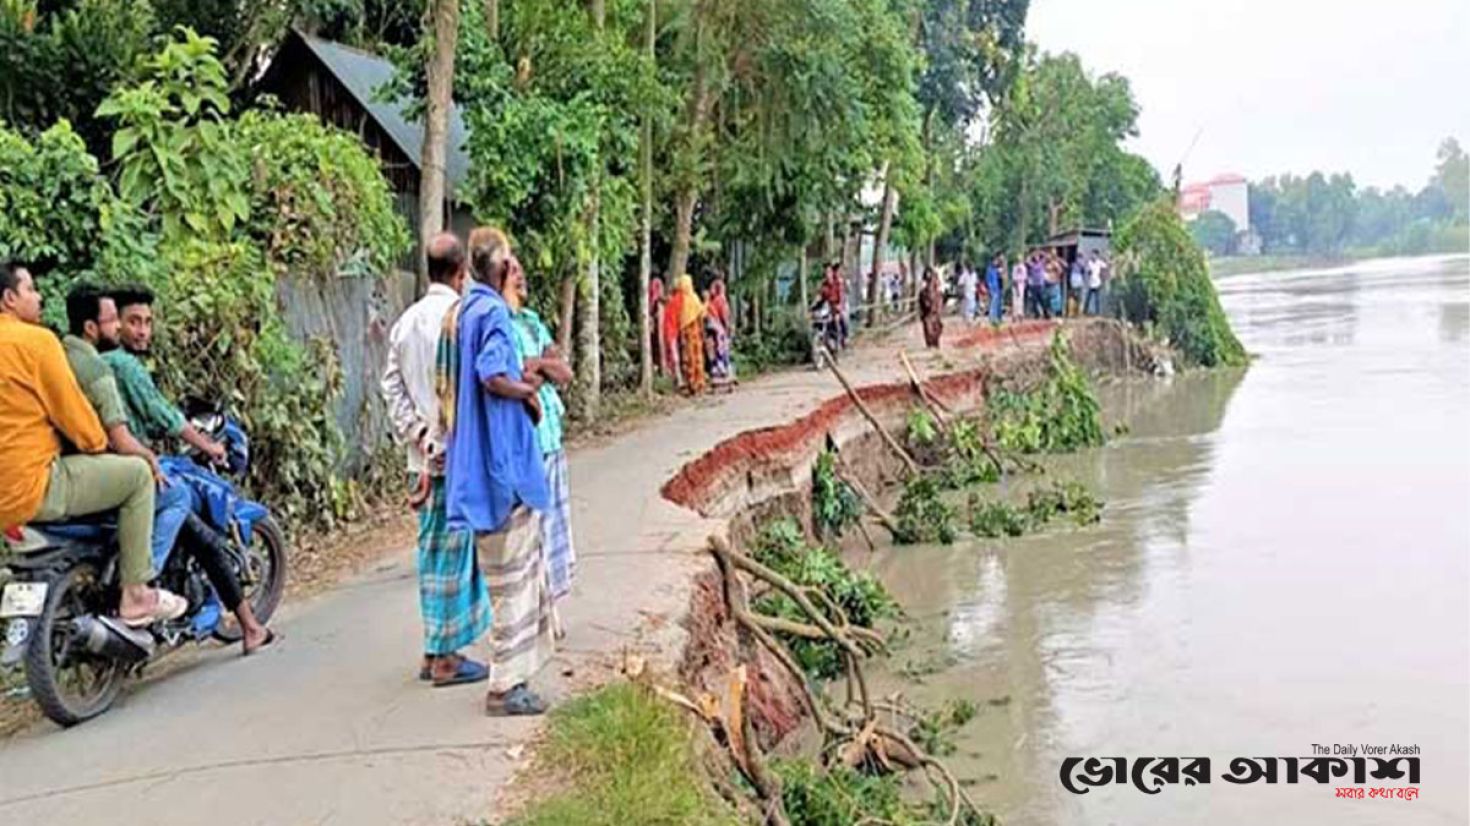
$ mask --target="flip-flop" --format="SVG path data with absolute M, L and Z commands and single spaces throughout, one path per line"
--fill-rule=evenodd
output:
M 455 673 L 447 679 L 434 679 L 432 683 L 433 687 L 445 687 L 479 682 L 487 680 L 489 676 L 488 666 L 468 658 L 460 658 Z
M 519 684 L 497 700 L 492 694 L 486 698 L 486 714 L 490 716 L 536 716 L 546 713 L 547 705 L 544 700 L 534 693 L 524 684 Z
M 249 656 L 269 647 L 280 639 L 276 633 L 272 629 L 267 629 L 267 636 L 260 644 L 249 650 L 242 650 L 242 656 Z
M 188 609 L 188 602 L 182 597 L 164 589 L 155 589 L 156 598 L 153 610 L 144 616 L 128 618 L 120 615 L 119 619 L 130 628 L 139 628 L 146 627 L 160 621 L 169 621 L 180 618 Z

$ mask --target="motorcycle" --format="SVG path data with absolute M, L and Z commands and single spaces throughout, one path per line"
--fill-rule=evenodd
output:
M 239 627 L 225 622 L 222 607 L 203 571 L 190 555 L 175 549 L 164 564 L 157 584 L 186 598 L 189 607 L 179 619 L 131 629 L 113 614 L 120 594 L 114 512 L 61 523 L 33 524 L 23 528 L 0 569 L 0 621 L 5 631 L 0 668 L 23 662 L 29 693 L 49 719 L 69 728 L 103 713 L 113 704 L 126 677 L 140 675 L 149 662 L 187 643 L 215 639 L 228 644 L 240 640 Z M 283 534 L 264 505 L 241 497 L 233 484 L 210 468 L 204 456 L 160 457 L 160 462 L 176 484 L 190 484 L 202 503 L 201 518 L 229 539 L 229 561 L 257 617 L 264 623 L 273 615 L 283 596 L 287 571 L 287 548 Z M 194 405 L 188 415 L 195 427 L 227 446 L 225 472 L 242 477 L 249 462 L 248 441 L 243 431 L 217 407 Z
M 826 302 L 822 301 L 812 310 L 811 323 L 812 328 L 811 341 L 811 350 L 814 369 L 821 370 L 826 366 L 826 361 L 829 357 L 835 363 L 842 345 L 840 322 L 836 314 Z

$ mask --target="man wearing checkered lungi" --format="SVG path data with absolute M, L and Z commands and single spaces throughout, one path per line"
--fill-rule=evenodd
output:
M 390 332 L 387 364 L 381 386 L 394 429 L 406 447 L 412 504 L 419 509 L 417 568 L 424 633 L 424 660 L 418 677 L 439 687 L 487 680 L 489 668 L 456 652 L 483 636 L 491 624 L 490 600 L 482 573 L 476 564 L 473 537 L 469 532 L 448 530 L 447 521 L 439 406 L 435 378 L 439 339 L 447 317 L 454 315 L 467 270 L 463 246 L 450 234 L 431 240 L 428 252 L 430 285 L 425 295 L 402 314 Z
M 447 446 L 447 509 L 450 527 L 472 530 L 492 597 L 492 658 L 486 712 L 493 715 L 532 715 L 544 713 L 547 704 L 529 688 L 530 681 L 555 651 L 551 604 L 539 522 L 551 503 L 535 430 L 541 415 L 538 391 L 544 379 L 539 372 L 525 372 L 515 348 L 512 313 L 503 295 L 511 272 L 519 267 L 502 232 L 481 227 L 469 236 L 471 282 L 465 291 L 452 339 L 457 361 L 447 372 L 453 379 L 453 399 L 443 403 L 454 411 Z

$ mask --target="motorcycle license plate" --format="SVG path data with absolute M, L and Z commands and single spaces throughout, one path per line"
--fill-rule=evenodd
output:
M 42 613 L 48 588 L 48 583 L 13 582 L 6 585 L 0 596 L 0 618 L 21 617 L 36 617 Z

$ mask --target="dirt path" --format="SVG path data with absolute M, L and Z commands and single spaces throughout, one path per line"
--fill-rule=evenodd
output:
M 433 690 L 414 679 L 420 640 L 412 551 L 406 548 L 361 577 L 310 601 L 286 607 L 277 625 L 287 637 L 279 649 L 245 661 L 231 648 L 205 651 L 128 693 L 109 714 L 69 731 L 43 723 L 0 744 L 0 823 L 113 824 L 122 816 L 143 817 L 157 826 L 220 821 L 235 824 L 446 824 L 491 818 L 497 796 L 524 759 L 539 722 L 486 718 L 481 712 L 482 691 L 475 687 Z M 841 392 L 829 374 L 797 370 L 760 377 L 729 395 L 709 397 L 669 418 L 655 419 L 606 443 L 573 451 L 571 458 L 574 523 L 581 561 L 576 590 L 564 613 L 570 637 L 542 681 L 553 700 L 612 675 L 624 650 L 669 652 L 681 640 L 677 622 L 687 603 L 689 575 L 703 563 L 703 540 L 717 525 L 660 497 L 659 488 L 686 462 L 740 431 L 790 421 Z M 897 347 L 920 353 L 916 326 L 850 351 L 843 365 L 857 384 L 900 380 Z M 944 372 L 979 355 L 967 347 L 917 359 L 927 373 Z

